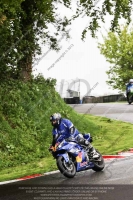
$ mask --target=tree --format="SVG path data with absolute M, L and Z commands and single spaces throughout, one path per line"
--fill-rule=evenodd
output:
M 76 14 L 73 15 L 71 19 L 67 19 L 65 16 L 62 18 L 57 15 L 59 15 L 58 4 L 62 4 L 66 7 L 71 9 L 71 0 L 9 0 L 1 0 L 0 5 L 0 34 L 1 38 L 0 43 L 0 56 L 1 79 L 10 77 L 15 78 L 22 78 L 23 80 L 27 80 L 31 78 L 32 68 L 33 61 L 36 55 L 40 55 L 41 51 L 40 40 L 44 45 L 48 44 L 51 49 L 58 50 L 58 40 L 57 40 L 59 33 L 63 34 L 65 33 L 68 38 L 67 26 L 71 24 L 72 20 L 78 17 L 84 13 L 91 18 L 90 25 L 83 30 L 82 39 L 84 39 L 87 31 L 91 30 L 93 38 L 99 27 L 99 20 L 103 21 L 107 13 L 114 16 L 114 20 L 112 20 L 111 25 L 111 29 L 113 30 L 117 29 L 118 25 L 118 19 L 122 17 L 126 19 L 129 24 L 130 20 L 132 0 L 104 0 L 101 8 L 95 7 L 98 1 L 99 0 L 80 0 L 80 2 L 74 0 L 73 2 L 77 7 Z M 51 25 L 55 28 L 53 32 L 49 32 L 48 26 Z
M 16 43 L 20 35 L 17 35 L 19 30 L 19 26 L 15 26 L 16 22 L 17 14 L 21 8 L 20 7 L 22 0 L 15 0 L 17 1 L 9 0 L 2 0 L 0 3 L 0 70 L 1 74 L 0 79 L 7 79 L 9 75 L 11 72 L 14 73 L 15 67 L 13 69 L 14 63 L 14 59 L 16 63 L 17 58 L 18 59 L 15 46 L 15 41 Z
M 31 78 L 33 60 L 35 56 L 41 54 L 40 39 L 44 44 L 48 43 L 51 48 L 58 50 L 57 42 L 56 38 L 59 32 L 66 32 L 66 37 L 68 32 L 64 29 L 68 22 L 66 18 L 60 19 L 55 12 L 56 10 L 55 5 L 52 4 L 53 0 L 45 1 L 47 0 L 23 0 L 16 5 L 14 10 L 14 4 L 8 4 L 6 3 L 0 4 L 1 8 L 1 16 L 6 16 L 6 20 L 3 22 L 2 20 L 0 32 L 1 37 L 0 46 L 1 46 L 0 51 L 0 63 L 2 75 L 1 78 L 13 77 L 14 78 L 20 78 L 24 80 L 27 80 Z M 50 33 L 48 29 L 48 24 L 53 24 L 55 29 L 55 33 Z
M 125 90 L 125 83 L 128 83 L 129 79 L 132 78 L 133 78 L 133 27 L 131 28 L 128 27 L 130 26 L 126 26 L 120 29 L 122 30 L 118 32 L 120 33 L 109 32 L 107 36 L 108 37 L 104 37 L 104 43 L 99 43 L 99 47 L 101 54 L 103 54 L 106 58 L 107 61 L 111 64 L 110 68 L 107 72 L 109 80 L 106 82 L 115 89 Z

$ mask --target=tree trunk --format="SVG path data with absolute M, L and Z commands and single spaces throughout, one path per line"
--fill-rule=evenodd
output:
M 32 69 L 32 55 L 28 55 L 26 59 L 22 59 L 18 64 L 19 68 L 18 66 L 19 70 L 19 78 L 24 81 L 29 81 L 31 79 Z
M 32 59 L 35 49 L 34 42 L 35 44 L 34 27 L 34 21 L 33 8 L 30 7 L 31 3 L 34 0 L 30 0 L 28 1 L 24 1 L 21 3 L 21 7 L 25 14 L 21 16 L 21 30 L 23 37 L 22 46 L 20 50 L 22 53 L 24 57 L 19 61 L 18 62 L 18 66 L 19 78 L 24 81 L 27 81 L 31 79 L 32 71 Z

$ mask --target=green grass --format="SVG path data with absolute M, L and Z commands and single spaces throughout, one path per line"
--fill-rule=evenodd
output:
M 114 120 L 103 117 L 93 116 L 86 116 L 87 119 L 93 121 L 93 122 L 95 121 L 98 127 L 96 130 L 94 127 L 94 141 L 93 145 L 100 150 L 102 154 L 116 154 L 121 151 L 125 151 L 132 147 L 133 147 L 133 141 L 132 143 L 133 133 L 133 124 L 128 123 Z M 92 133 L 93 135 L 93 132 Z
M 78 120 L 78 124 L 81 125 L 82 123 L 82 127 L 86 126 L 87 123 L 88 125 L 88 129 L 92 136 L 93 136 L 94 142 L 92 143 L 94 147 L 98 149 L 103 155 L 112 154 L 110 155 L 116 154 L 120 151 L 125 151 L 129 149 L 131 147 L 133 147 L 132 136 L 133 138 L 133 126 L 132 124 L 119 121 L 117 121 L 103 117 L 99 117 L 97 116 L 80 114 Z M 37 161 L 31 162 L 28 164 L 23 165 L 19 165 L 15 167 L 11 167 L 0 171 L 0 181 L 12 180 L 12 179 L 16 178 L 20 178 L 27 175 L 39 174 L 43 174 L 43 173 L 55 170 L 57 170 L 56 164 L 56 160 L 54 159 L 53 158 L 51 154 L 49 154 L 49 157 L 41 159 Z
M 3 170 L 1 171 L 0 172 L 0 182 L 5 181 L 11 180 L 24 177 L 28 175 L 41 174 L 46 173 L 44 172 L 49 172 L 54 170 L 58 170 L 56 166 L 56 162 L 55 161 L 52 157 L 52 156 L 48 158 L 44 158 L 37 162 L 33 161 L 35 162 L 30 162 L 29 164 L 23 165 L 19 165 L 15 167 L 11 167 Z

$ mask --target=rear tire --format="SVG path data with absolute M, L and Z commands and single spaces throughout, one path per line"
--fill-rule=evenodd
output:
M 95 171 L 97 171 L 95 172 L 102 171 L 104 169 L 105 165 L 105 164 L 104 160 L 102 156 L 98 150 L 95 151 L 98 152 L 100 155 L 100 157 L 96 159 L 95 159 L 92 161 L 94 165 L 95 166 L 91 169 Z
M 64 158 L 65 157 L 58 157 L 57 160 L 57 166 L 60 171 L 65 177 L 69 178 L 73 178 L 75 176 L 76 172 L 76 168 L 73 162 L 71 160 L 71 165 L 69 166 L 66 162 Z

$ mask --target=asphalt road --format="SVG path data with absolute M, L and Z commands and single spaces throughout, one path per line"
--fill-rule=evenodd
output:
M 133 104 L 129 105 L 128 103 L 90 103 L 92 104 L 88 103 L 90 104 L 68 104 L 75 110 L 80 113 L 93 114 L 93 115 L 102 116 L 109 118 L 116 119 L 114 120 L 119 120 L 127 122 L 133 123 Z

